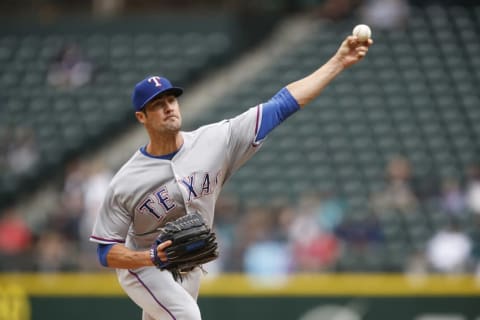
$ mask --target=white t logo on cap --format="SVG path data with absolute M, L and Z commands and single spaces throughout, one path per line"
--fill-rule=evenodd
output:
M 149 83 L 154 82 L 156 87 L 161 87 L 162 85 L 160 81 L 161 78 L 157 76 L 153 76 L 155 77 L 150 77 L 148 80 Z

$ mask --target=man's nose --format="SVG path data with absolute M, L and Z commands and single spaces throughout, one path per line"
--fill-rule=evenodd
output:
M 170 112 L 174 110 L 174 103 L 172 102 L 167 102 L 165 105 L 165 110 L 166 112 Z

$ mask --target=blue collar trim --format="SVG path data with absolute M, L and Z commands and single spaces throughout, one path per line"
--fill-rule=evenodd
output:
M 157 156 L 149 154 L 146 149 L 146 146 L 144 146 L 140 148 L 140 152 L 146 156 L 151 158 L 167 160 L 172 160 L 173 158 L 178 152 L 181 148 L 181 147 L 177 150 L 171 153 L 164 155 Z

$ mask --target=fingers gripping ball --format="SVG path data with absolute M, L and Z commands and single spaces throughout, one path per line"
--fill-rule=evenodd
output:
M 189 271 L 198 266 L 218 258 L 218 247 L 215 233 L 211 231 L 200 214 L 196 212 L 185 215 L 174 221 L 169 222 L 160 230 L 160 234 L 152 245 L 150 252 L 150 256 L 153 263 L 161 270 L 169 270 L 173 275 L 176 280 L 180 279 L 183 272 Z M 157 248 L 159 244 L 169 240 L 173 241 L 171 245 L 164 249 L 167 259 L 166 261 L 162 261 L 158 256 Z
M 355 26 L 352 32 L 352 35 L 356 36 L 360 42 L 364 42 L 371 38 L 372 32 L 371 34 L 371 30 L 369 26 L 364 24 L 360 24 L 356 26 Z

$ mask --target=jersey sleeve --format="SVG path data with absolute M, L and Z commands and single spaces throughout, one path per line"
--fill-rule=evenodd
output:
M 261 105 L 262 111 L 262 115 L 261 120 L 256 138 L 257 142 L 265 138 L 272 130 L 289 117 L 300 109 L 300 107 L 298 103 L 288 90 L 287 88 L 282 88 L 279 92 L 274 95 L 270 100 L 266 102 Z
M 124 243 L 127 235 L 132 218 L 130 213 L 126 212 L 119 203 L 119 199 L 115 196 L 113 190 L 109 189 L 100 210 L 95 222 L 90 240 L 91 241 L 103 244 Z
M 233 164 L 233 169 L 236 170 L 256 152 L 259 148 L 268 134 L 283 121 L 301 108 L 298 103 L 286 88 L 283 88 L 268 101 L 253 108 L 228 121 L 229 125 L 228 147 L 229 157 Z
M 256 137 L 258 133 L 259 126 L 261 119 L 261 105 L 249 109 L 245 112 L 227 121 L 228 125 L 227 142 L 227 156 L 230 162 L 231 168 L 232 170 L 236 170 L 257 152 L 260 146 L 262 141 L 257 142 Z

